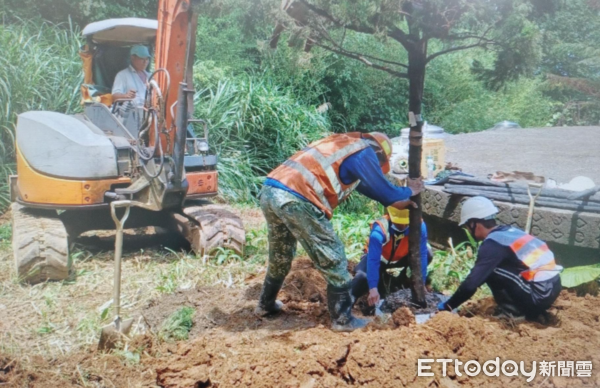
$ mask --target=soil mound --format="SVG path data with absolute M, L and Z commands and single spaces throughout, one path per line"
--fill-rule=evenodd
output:
M 173 355 L 158 360 L 155 367 L 158 385 L 162 387 L 224 387 L 241 386 L 264 387 L 343 387 L 353 385 L 380 387 L 402 386 L 409 387 L 526 387 L 575 387 L 600 385 L 600 374 L 593 373 L 591 378 L 563 377 L 545 378 L 539 375 L 529 384 L 523 376 L 491 377 L 481 374 L 475 378 L 457 374 L 450 367 L 447 376 L 442 376 L 440 364 L 433 364 L 434 377 L 417 377 L 417 359 L 422 358 L 449 358 L 463 361 L 476 360 L 483 362 L 500 356 L 501 360 L 525 361 L 528 366 L 534 361 L 586 360 L 600 366 L 600 298 L 588 296 L 584 298 L 563 291 L 551 313 L 556 319 L 552 327 L 529 322 L 518 323 L 494 319 L 486 315 L 475 315 L 470 318 L 447 312 L 441 312 L 423 325 L 416 325 L 410 309 L 401 307 L 385 324 L 377 321 L 366 329 L 350 333 L 334 333 L 323 325 L 297 330 L 274 330 L 285 324 L 289 311 L 269 319 L 272 324 L 259 326 L 256 331 L 233 336 L 225 331 L 217 329 L 191 343 L 181 343 Z M 491 308 L 489 299 L 472 304 L 470 314 L 487 313 Z M 312 315 L 302 313 L 305 319 L 314 319 Z M 279 320 L 280 326 L 272 325 Z
M 139 354 L 139 360 L 132 362 L 121 354 L 100 354 L 93 351 L 52 360 L 36 359 L 26 360 L 0 356 L 0 385 L 36 387 L 203 387 L 343 387 L 357 385 L 372 387 L 527 387 L 550 388 L 600 386 L 600 297 L 582 297 L 563 291 L 550 313 L 553 318 L 551 325 L 500 320 L 487 315 L 493 304 L 488 300 L 469 303 L 467 317 L 447 312 L 438 313 L 424 324 L 416 324 L 409 308 L 400 308 L 383 324 L 375 324 L 352 333 L 335 333 L 328 329 L 324 281 L 306 258 L 296 261 L 280 295 L 287 304 L 282 313 L 269 317 L 258 317 L 253 314 L 262 282 L 260 278 L 251 279 L 245 288 L 204 288 L 177 293 L 155 301 L 142 311 L 154 331 L 129 343 L 127 352 Z M 441 364 L 432 364 L 433 377 L 417 377 L 417 359 L 458 359 L 463 362 L 475 359 L 481 363 L 497 358 L 503 360 L 524 361 L 529 371 L 532 361 L 551 361 L 593 361 L 592 377 L 545 377 L 538 374 L 529 384 L 524 376 L 492 377 L 481 374 L 475 378 L 456 373 L 452 364 L 448 368 L 446 377 L 442 375 Z M 181 305 L 193 306 L 196 311 L 190 341 L 166 344 L 155 340 L 156 326 Z

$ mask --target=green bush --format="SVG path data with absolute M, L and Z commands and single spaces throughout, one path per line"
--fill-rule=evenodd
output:
M 450 249 L 443 251 L 435 251 L 433 259 L 428 268 L 429 277 L 433 288 L 437 291 L 450 291 L 454 292 L 465 279 L 474 265 L 477 257 L 477 254 L 480 243 L 476 242 L 470 234 L 467 234 L 468 240 L 459 244 L 455 248 L 450 240 Z
M 12 21 L 22 19 L 33 20 L 42 22 L 61 23 L 72 21 L 82 29 L 87 23 L 94 21 L 117 17 L 135 17 L 156 18 L 157 12 L 157 0 L 151 0 L 31 0 L 0 0 L 0 11 L 4 12 L 7 19 Z
M 281 88 L 270 79 L 267 73 L 262 76 L 243 75 L 219 82 L 215 87 L 199 91 L 195 97 L 196 115 L 209 121 L 211 143 L 219 155 L 220 188 L 224 196 L 236 201 L 248 201 L 254 198 L 266 174 L 305 145 L 328 134 L 329 130 L 329 122 L 326 116 L 317 112 L 315 107 L 306 105 L 297 101 L 289 90 Z
M 78 54 L 78 31 L 74 28 L 60 28 L 49 23 L 35 24 L 31 22 L 19 22 L 14 24 L 0 24 L 0 46 L 2 50 L 0 57 L 0 127 L 0 210 L 6 207 L 9 201 L 7 181 L 7 177 L 14 169 L 14 131 L 17 115 L 30 110 L 46 110 L 72 113 L 80 109 L 80 99 L 79 88 L 82 81 L 81 64 Z
M 475 57 L 484 62 L 486 58 L 490 59 L 487 53 L 480 51 L 467 51 L 440 57 L 433 61 L 428 68 L 425 90 L 424 103 L 425 117 L 430 123 L 442 126 L 450 133 L 473 132 L 480 131 L 493 127 L 496 123 L 504 120 L 515 121 L 523 127 L 539 127 L 544 126 L 551 121 L 554 107 L 552 102 L 544 93 L 544 84 L 540 77 L 532 79 L 523 78 L 518 81 L 507 83 L 505 87 L 497 92 L 487 89 L 470 71 L 471 64 Z

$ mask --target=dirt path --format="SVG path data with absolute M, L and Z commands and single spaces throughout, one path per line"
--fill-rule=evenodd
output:
M 140 361 L 129 366 L 120 355 L 104 355 L 90 351 L 52 360 L 39 358 L 14 360 L 0 356 L 0 383 L 12 387 L 84 386 L 95 387 L 335 387 L 358 385 L 373 387 L 560 387 L 600 387 L 600 298 L 587 296 L 583 298 L 564 292 L 551 312 L 555 322 L 549 326 L 495 320 L 487 315 L 490 311 L 490 300 L 485 300 L 467 305 L 470 317 L 441 312 L 424 325 L 415 325 L 409 313 L 403 312 L 387 322 L 350 334 L 333 333 L 328 328 L 329 321 L 325 305 L 325 283 L 307 259 L 298 259 L 295 264 L 280 296 L 286 304 L 285 312 L 278 316 L 261 319 L 251 314 L 260 292 L 261 277 L 248 278 L 244 288 L 201 288 L 176 293 L 154 301 L 141 310 L 154 330 L 164 318 L 182 306 L 193 306 L 196 312 L 190 341 L 173 344 L 162 344 L 149 334 L 128 344 L 129 351 L 136 349 L 141 353 Z M 457 376 L 450 367 L 448 376 L 443 377 L 439 365 L 433 367 L 434 377 L 417 377 L 417 358 L 457 358 L 462 361 L 478 360 L 482 363 L 497 357 L 506 360 L 525 361 L 529 370 L 532 361 L 593 361 L 592 378 L 538 376 L 529 384 L 524 377 Z

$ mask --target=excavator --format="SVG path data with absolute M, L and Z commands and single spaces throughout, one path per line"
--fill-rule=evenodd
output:
M 17 175 L 10 177 L 14 258 L 19 279 L 30 284 L 67 278 L 72 271 L 70 244 L 80 234 L 94 230 L 117 230 L 116 251 L 122 243 L 122 229 L 152 226 L 176 232 L 184 236 L 198 255 L 209 255 L 219 247 L 231 249 L 241 254 L 246 243 L 242 220 L 226 208 L 207 200 L 218 195 L 217 155 L 209 145 L 208 122 L 194 116 L 193 69 L 199 0 L 158 0 L 158 20 L 131 18 L 106 20 L 89 24 L 81 31 L 86 41 L 80 52 L 83 63 L 84 82 L 82 86 L 83 112 L 73 115 L 44 111 L 29 111 L 19 115 L 16 127 Z M 111 88 L 117 72 L 128 66 L 130 46 L 144 44 L 154 51 L 154 70 L 149 74 L 143 107 L 131 108 L 127 101 L 112 101 Z

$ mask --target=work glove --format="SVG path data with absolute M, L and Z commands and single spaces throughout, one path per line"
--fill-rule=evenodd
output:
M 446 304 L 445 306 L 445 302 L 441 302 L 437 305 L 437 309 L 440 311 L 446 311 L 447 309 Z

